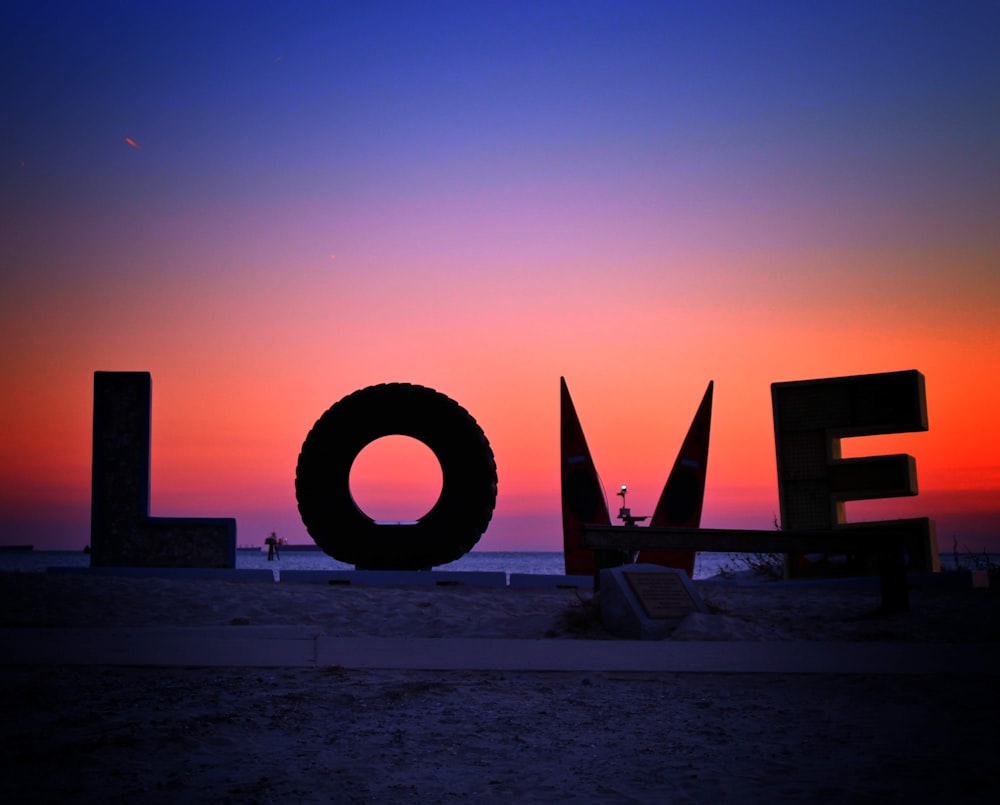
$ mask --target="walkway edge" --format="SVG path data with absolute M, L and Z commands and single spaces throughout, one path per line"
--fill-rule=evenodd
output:
M 89 665 L 179 667 L 339 667 L 353 669 L 670 672 L 687 673 L 956 674 L 1000 675 L 1000 643 L 897 643 L 681 641 L 641 641 L 550 639 L 329 637 L 310 627 L 150 627 L 146 628 L 0 629 L 0 666 L 51 665 Z

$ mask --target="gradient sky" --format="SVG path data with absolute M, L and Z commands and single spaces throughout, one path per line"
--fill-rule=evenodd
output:
M 78 549 L 88 542 L 93 371 L 142 370 L 153 374 L 152 515 L 237 517 L 239 544 L 259 544 L 271 529 L 297 543 L 310 541 L 296 509 L 293 481 L 298 451 L 314 420 L 345 394 L 378 382 L 404 381 L 430 386 L 458 401 L 476 418 L 494 447 L 501 484 L 494 521 L 477 548 L 559 550 L 559 376 L 565 375 L 608 495 L 627 482 L 634 514 L 650 514 L 709 379 L 717 384 L 703 526 L 770 528 L 778 511 L 770 383 L 910 368 L 926 375 L 930 432 L 845 441 L 845 455 L 906 451 L 917 458 L 919 497 L 847 506 L 849 519 L 934 516 L 941 547 L 1000 548 L 1000 334 L 1000 5 L 994 2 L 724 2 L 188 3 L 144 2 L 14 2 L 0 13 L 3 124 L 0 128 L 0 378 L 0 543 Z M 422 446 L 397 438 L 359 458 L 355 492 L 373 517 L 417 517 L 433 502 L 439 471 Z M 411 458 L 430 480 L 406 481 Z

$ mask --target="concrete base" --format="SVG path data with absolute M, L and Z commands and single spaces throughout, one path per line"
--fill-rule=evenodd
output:
M 65 567 L 55 566 L 45 569 L 48 574 L 73 575 L 87 575 L 132 578 L 147 578 L 193 580 L 219 580 L 245 582 L 274 582 L 274 575 L 271 570 L 257 569 L 207 568 L 173 568 L 138 566 Z

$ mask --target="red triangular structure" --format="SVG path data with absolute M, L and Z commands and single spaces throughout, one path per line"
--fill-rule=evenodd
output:
M 651 526 L 699 527 L 702 511 L 707 470 L 714 382 L 710 382 L 677 457 L 650 521 Z M 695 552 L 640 551 L 635 561 L 657 564 L 682 569 L 692 578 L 694 568 Z
M 569 575 L 593 575 L 595 570 L 595 551 L 581 548 L 580 544 L 583 524 L 611 525 L 606 500 L 583 432 L 564 378 L 560 378 L 561 390 L 560 420 L 561 424 L 561 478 L 565 573 Z

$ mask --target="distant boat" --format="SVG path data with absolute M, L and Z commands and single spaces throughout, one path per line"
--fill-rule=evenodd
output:
M 263 549 L 259 546 L 237 546 L 237 552 L 242 553 L 260 553 Z
M 7 552 L 29 552 L 33 551 L 34 546 L 30 544 L 26 545 L 0 545 L 0 551 Z
M 279 551 L 321 551 L 320 546 L 314 543 L 312 544 L 294 544 L 282 543 L 279 547 Z

